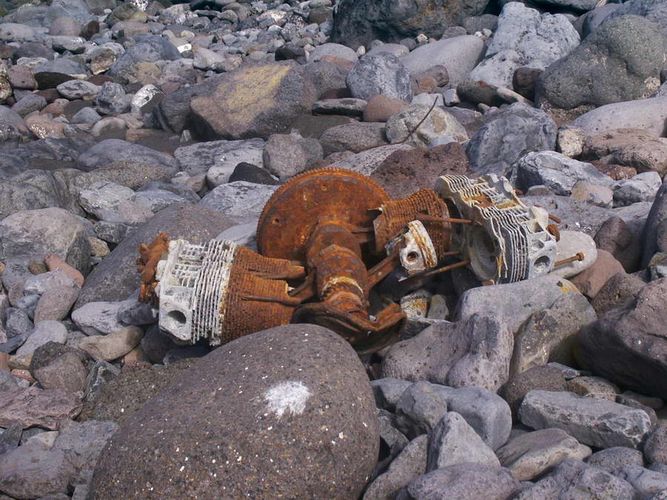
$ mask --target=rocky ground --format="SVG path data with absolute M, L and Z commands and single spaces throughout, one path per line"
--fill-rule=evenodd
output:
M 667 265 L 667 83 L 667 10 L 662 0 L 635 0 L 610 4 L 592 0 L 541 0 L 532 4 L 489 0 L 381 0 L 233 1 L 64 0 L 0 1 L 0 429 L 0 498 L 295 498 L 436 499 L 667 498 Z M 507 175 L 530 203 L 542 206 L 561 217 L 560 229 L 587 233 L 598 245 L 574 277 L 549 276 L 513 284 L 481 287 L 463 270 L 434 283 L 428 317 L 411 319 L 400 343 L 362 361 L 341 338 L 317 326 L 291 325 L 255 334 L 213 351 L 205 346 L 180 347 L 158 330 L 155 310 L 137 301 L 136 248 L 162 231 L 197 242 L 224 237 L 252 246 L 258 213 L 279 184 L 309 168 L 333 165 L 370 175 L 395 197 L 404 196 L 448 173 Z M 571 255 L 587 241 L 574 235 Z

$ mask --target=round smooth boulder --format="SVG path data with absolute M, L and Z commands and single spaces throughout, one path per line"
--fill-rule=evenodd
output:
M 215 350 L 182 375 L 179 381 L 152 398 L 143 408 L 127 419 L 102 453 L 91 486 L 91 496 L 98 499 L 153 497 L 160 498 L 241 498 L 358 498 L 374 468 L 379 450 L 379 429 L 373 394 L 362 364 L 352 347 L 335 333 L 316 325 L 286 325 L 245 336 Z

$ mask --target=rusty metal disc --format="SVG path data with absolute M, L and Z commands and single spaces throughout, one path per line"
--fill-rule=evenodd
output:
M 370 212 L 390 199 L 386 192 L 370 178 L 349 170 L 330 168 L 324 168 L 310 171 L 295 177 L 282 186 L 274 193 L 265 206 L 258 223 L 257 236 L 257 244 L 260 254 L 269 257 L 301 261 L 305 261 L 305 247 L 315 225 L 321 220 L 331 220 L 349 228 L 372 228 L 373 217 L 377 215 Z

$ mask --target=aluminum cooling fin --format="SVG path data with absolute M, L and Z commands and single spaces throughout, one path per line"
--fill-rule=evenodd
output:
M 516 195 L 512 186 L 506 178 L 491 174 L 474 179 L 459 175 L 450 175 L 439 177 L 436 188 L 438 194 L 447 201 L 453 216 L 469 220 L 468 224 L 457 225 L 453 235 L 452 248 L 459 251 L 462 259 L 469 262 L 469 266 L 480 281 L 492 283 L 510 283 L 544 275 L 553 269 L 556 256 L 556 239 L 549 231 L 549 213 L 542 208 L 526 206 Z

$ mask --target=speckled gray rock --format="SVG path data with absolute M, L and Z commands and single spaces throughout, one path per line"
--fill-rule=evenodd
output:
M 208 180 L 215 186 L 227 182 L 238 163 L 244 162 L 262 167 L 262 151 L 265 144 L 263 140 L 255 138 L 246 140 L 229 141 L 225 140 L 201 142 L 186 146 L 181 146 L 174 151 L 174 155 L 180 164 L 180 169 L 191 175 L 210 173 Z
M 592 164 L 574 160 L 554 151 L 530 152 L 521 158 L 514 166 L 512 178 L 515 186 L 524 192 L 532 186 L 543 185 L 547 187 L 557 195 L 569 196 L 577 182 L 584 181 L 599 185 L 612 187 L 613 183 L 612 179 L 598 171 Z
M 97 498 L 115 498 L 148 494 L 171 497 L 187 495 L 216 496 L 221 494 L 233 497 L 249 494 L 257 496 L 325 496 L 329 498 L 351 498 L 359 495 L 375 465 L 378 452 L 378 426 L 372 393 L 363 367 L 352 347 L 335 333 L 314 325 L 288 325 L 246 336 L 214 351 L 182 376 L 179 381 L 156 396 L 141 409 L 127 419 L 101 455 L 90 492 Z
M 571 52 L 579 43 L 579 35 L 567 18 L 563 15 L 541 14 L 537 10 L 528 8 L 521 2 L 510 2 L 505 4 L 498 19 L 498 26 L 486 52 L 487 59 L 478 65 L 470 74 L 470 80 L 482 80 L 488 83 L 512 89 L 513 72 L 519 67 L 543 69 Z
M 453 114 L 437 106 L 431 110 L 431 105 L 419 104 L 412 104 L 407 108 L 394 115 L 386 123 L 386 138 L 393 144 L 407 143 L 416 146 L 433 146 L 441 144 L 443 140 L 461 142 L 468 140 L 468 135 L 465 129 Z
M 390 411 L 394 411 L 398 401 L 405 390 L 413 384 L 406 380 L 402 380 L 394 378 L 382 378 L 371 381 L 377 407 Z
M 302 172 L 312 165 L 315 161 L 323 159 L 323 150 L 318 140 L 311 138 L 304 138 L 296 132 L 290 134 L 274 134 L 270 136 L 264 148 L 262 155 L 264 167 L 272 174 L 276 176 L 282 181 Z
M 398 429 L 410 438 L 430 432 L 447 412 L 447 400 L 439 386 L 425 382 L 418 382 L 405 389 L 396 403 L 396 425 Z
M 557 131 L 556 123 L 543 111 L 521 103 L 516 103 L 504 109 L 488 115 L 486 122 L 475 134 L 468 143 L 467 150 L 473 171 L 480 174 L 493 172 L 501 174 L 505 174 L 510 166 L 528 152 L 534 151 L 555 150 Z
M 637 16 L 622 16 L 608 21 L 585 39 L 583 43 L 568 56 L 549 66 L 541 77 L 538 84 L 538 95 L 558 107 L 569 109 L 585 104 L 600 105 L 649 97 L 660 85 L 659 74 L 665 60 L 665 40 L 657 25 L 652 22 Z
M 655 462 L 667 464 L 667 425 L 662 424 L 658 426 L 652 431 L 647 440 L 644 447 L 644 453 L 646 458 L 649 463 L 655 463 Z
M 512 497 L 520 488 L 519 482 L 514 479 L 507 469 L 487 465 L 468 463 L 462 463 L 435 470 L 414 480 L 397 496 L 397 500 L 436 500 L 446 498 L 454 498 L 462 500 L 477 500 L 481 498 L 492 500 L 504 500 Z
M 155 165 L 167 167 L 174 173 L 178 170 L 178 162 L 170 155 L 143 146 L 118 139 L 106 139 L 96 144 L 78 157 L 78 168 L 87 171 L 95 170 L 100 167 L 108 166 L 113 163 L 125 160 L 136 163 L 140 163 L 148 165 Z
M 69 264 L 84 272 L 88 270 L 90 255 L 90 247 L 86 234 L 86 227 L 80 219 L 66 210 L 59 208 L 47 208 L 43 209 L 21 211 L 4 218 L 0 223 L 0 259 L 5 259 L 17 256 L 54 253 L 65 260 Z
M 367 55 L 358 62 L 347 75 L 347 85 L 353 97 L 367 100 L 376 95 L 381 95 L 406 101 L 412 99 L 412 91 L 410 73 L 395 55 L 387 54 L 379 54 L 377 55 Z
M 614 187 L 614 206 L 624 206 L 645 201 L 653 201 L 662 184 L 662 178 L 658 172 L 650 171 L 641 173 L 630 179 L 622 180 L 618 181 Z
M 501 464 L 510 470 L 514 478 L 521 481 L 531 480 L 568 458 L 582 460 L 591 455 L 591 449 L 587 446 L 581 444 L 574 438 L 561 429 L 550 428 L 531 432 L 527 432 L 510 439 L 504 446 L 496 451 Z
M 204 196 L 199 204 L 201 207 L 216 211 L 228 218 L 237 222 L 249 222 L 258 218 L 262 211 L 264 206 L 268 200 L 276 190 L 276 186 L 262 184 L 258 184 L 242 181 L 237 181 L 225 184 L 221 184 Z
M 392 461 L 387 471 L 375 479 L 369 486 L 363 496 L 363 500 L 383 500 L 394 497 L 400 489 L 406 486 L 412 481 L 418 477 L 426 473 L 427 450 L 428 442 L 428 435 L 423 434 L 410 441 L 397 457 Z
M 550 307 L 534 312 L 514 335 L 514 348 L 510 370 L 511 375 L 522 372 L 536 366 L 541 366 L 550 361 L 556 361 L 569 366 L 574 364 L 573 348 L 576 341 L 576 336 L 583 327 L 598 319 L 595 311 L 586 298 L 580 293 L 563 294 Z
M 427 471 L 431 471 L 460 463 L 475 463 L 498 467 L 500 463 L 493 451 L 464 419 L 460 414 L 450 411 L 445 414 L 429 434 L 429 441 L 427 461 Z
M 635 498 L 635 491 L 629 483 L 608 473 L 601 469 L 586 464 L 578 460 L 566 459 L 550 473 L 535 484 L 522 491 L 516 496 L 516 500 L 535 500 L 547 498 L 621 498 L 628 499 Z
M 603 469 L 611 474 L 617 475 L 620 470 L 629 465 L 643 467 L 644 463 L 642 452 L 636 449 L 625 447 L 612 447 L 598 451 L 590 456 L 585 462 L 589 464 Z
M 482 387 L 494 392 L 507 381 L 513 344 L 513 332 L 504 325 L 492 318 L 479 315 L 457 323 L 439 321 L 414 337 L 394 344 L 385 355 L 382 365 L 382 376 L 415 381 L 424 380 L 454 387 Z
M 632 389 L 644 394 L 667 398 L 667 384 L 661 375 L 665 370 L 665 353 L 667 349 L 665 326 L 667 319 L 667 310 L 664 306 L 664 297 L 667 292 L 667 277 L 647 283 L 637 295 L 637 299 L 624 307 L 611 310 L 604 314 L 594 323 L 581 331 L 578 339 L 580 348 L 577 354 L 580 364 L 607 379 L 626 388 Z
M 637 447 L 652 428 L 650 419 L 646 412 L 606 400 L 579 396 L 570 392 L 554 392 L 535 390 L 526 394 L 519 410 L 519 415 L 522 423 L 534 429 L 542 429 L 552 427 L 563 429 L 582 443 L 601 448 L 616 446 Z

